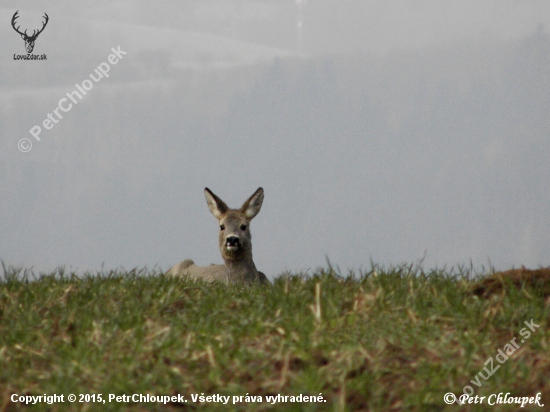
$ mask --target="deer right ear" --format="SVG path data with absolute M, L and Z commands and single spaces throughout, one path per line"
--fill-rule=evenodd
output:
M 208 207 L 210 211 L 219 221 L 222 217 L 227 211 L 228 207 L 223 201 L 207 188 L 205 188 L 204 192 Z

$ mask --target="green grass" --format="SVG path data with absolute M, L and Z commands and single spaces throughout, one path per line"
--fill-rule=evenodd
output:
M 0 412 L 14 410 L 213 410 L 374 411 L 407 410 L 419 411 L 518 410 L 518 405 L 501 406 L 477 405 L 446 405 L 442 398 L 448 391 L 459 395 L 467 384 L 480 396 L 510 392 L 515 396 L 533 396 L 542 391 L 542 403 L 550 404 L 550 356 L 549 337 L 550 303 L 537 288 L 527 285 L 519 289 L 508 283 L 501 294 L 485 298 L 471 294 L 472 280 L 467 271 L 427 271 L 412 267 L 374 268 L 358 276 L 339 276 L 330 268 L 307 275 L 282 274 L 270 285 L 249 287 L 214 285 L 186 282 L 148 271 L 112 272 L 78 277 L 60 270 L 30 281 L 21 279 L 22 270 L 4 267 L 4 280 L 0 282 Z M 480 378 L 481 388 L 469 382 L 485 367 L 484 363 L 517 336 L 531 318 L 540 326 L 487 381 Z M 188 402 L 167 404 L 120 402 L 92 403 L 68 403 L 67 394 L 100 394 L 107 401 L 109 394 L 183 395 Z M 64 394 L 66 402 L 25 407 L 10 400 L 11 394 L 24 395 Z M 278 395 L 323 395 L 324 403 L 267 403 L 266 396 Z M 225 405 L 192 402 L 192 394 L 243 396 L 243 402 Z M 244 402 L 246 395 L 262 396 L 262 402 Z

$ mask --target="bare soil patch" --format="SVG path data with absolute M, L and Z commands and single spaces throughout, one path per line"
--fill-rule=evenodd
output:
M 497 272 L 475 283 L 472 287 L 472 291 L 475 295 L 482 296 L 488 296 L 494 294 L 501 294 L 506 287 L 510 284 L 519 289 L 523 287 L 531 287 L 541 292 L 544 297 L 550 296 L 550 268 L 531 269 L 521 268 L 501 272 Z

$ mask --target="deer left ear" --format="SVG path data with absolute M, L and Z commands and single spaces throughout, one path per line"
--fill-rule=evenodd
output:
M 23 34 L 21 34 L 21 37 L 24 41 L 25 39 L 25 35 Z
M 259 187 L 256 191 L 241 207 L 241 211 L 245 214 L 246 218 L 250 220 L 254 218 L 259 212 L 261 208 L 263 201 L 264 197 L 264 193 L 263 188 Z

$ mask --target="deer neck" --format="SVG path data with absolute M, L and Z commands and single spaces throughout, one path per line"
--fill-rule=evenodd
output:
M 256 268 L 252 258 L 252 254 L 250 253 L 243 258 L 238 260 L 232 260 L 223 258 L 228 271 L 228 275 L 230 282 L 234 282 L 245 283 L 252 282 L 256 280 L 258 276 Z

